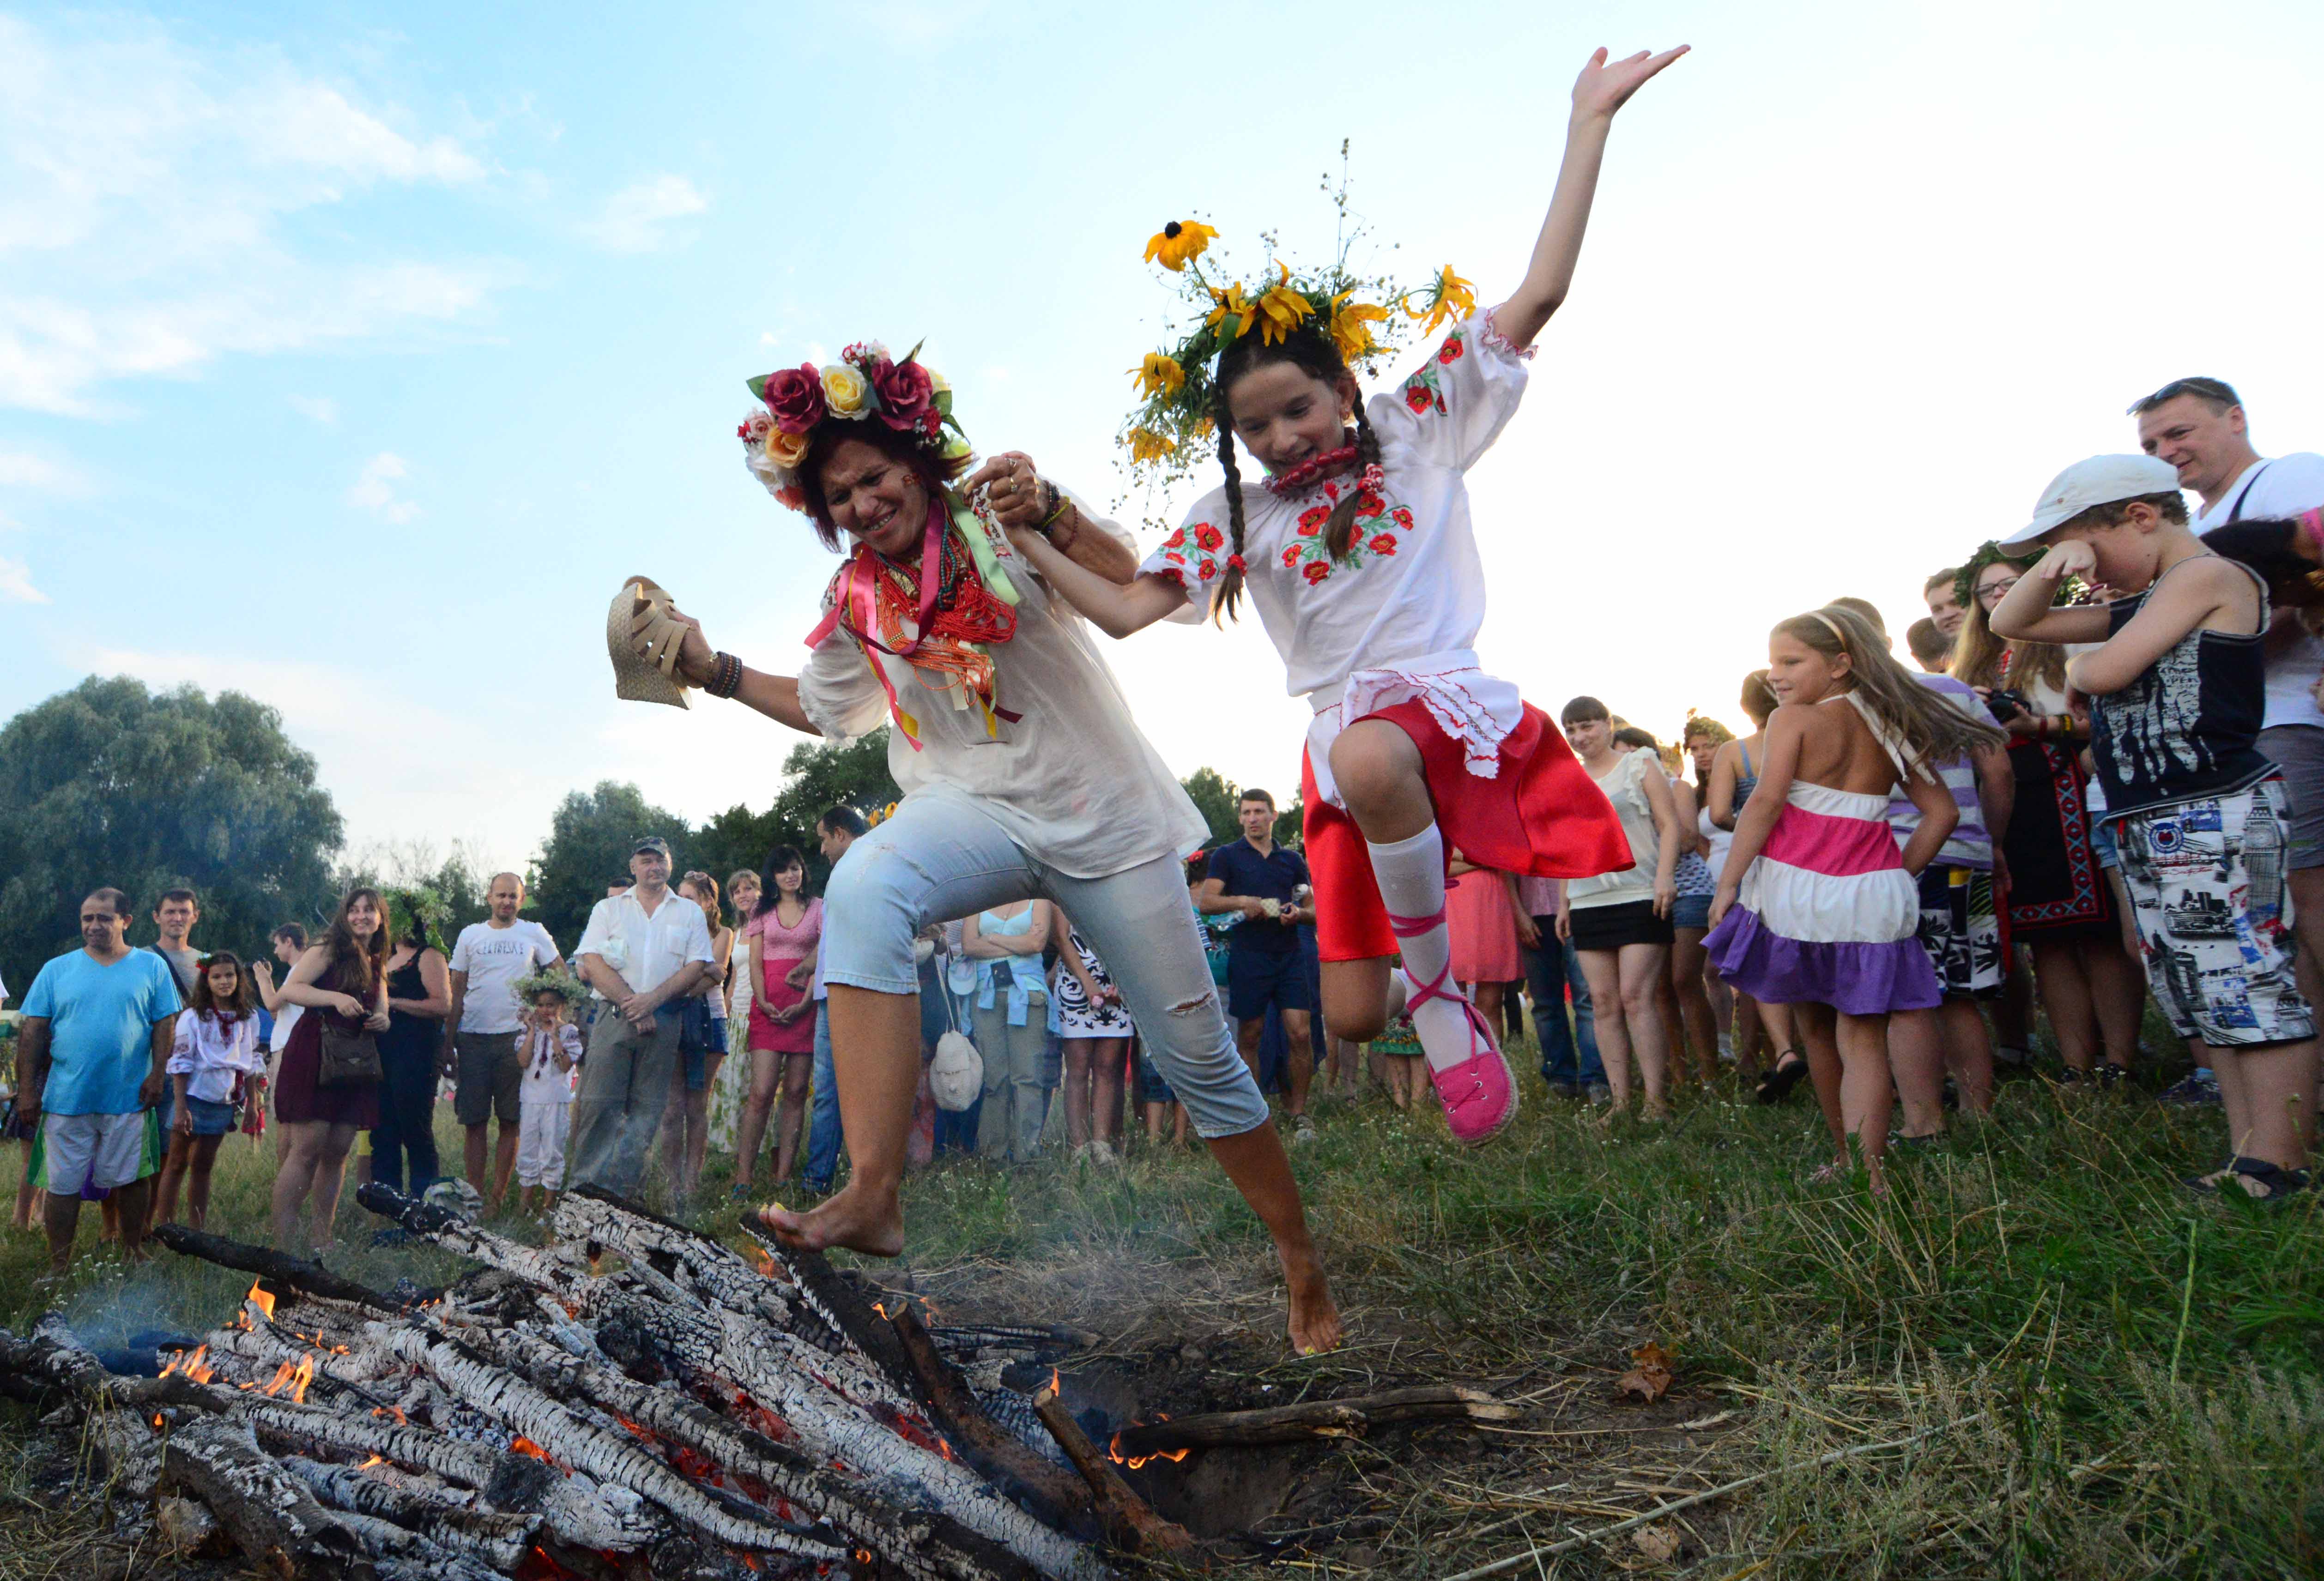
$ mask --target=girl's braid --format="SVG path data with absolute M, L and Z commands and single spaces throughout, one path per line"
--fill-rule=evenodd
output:
M 1357 515 L 1363 492 L 1360 486 L 1351 486 L 1339 501 L 1327 521 L 1323 540 L 1328 552 L 1334 561 L 1346 561 L 1351 549 Z M 1379 444 L 1370 422 L 1360 396 L 1354 403 L 1357 458 L 1355 475 L 1360 480 L 1363 469 L 1379 464 L 1382 455 Z
M 1214 622 L 1235 617 L 1246 575 L 1240 566 L 1245 538 L 1245 512 L 1231 424 L 1226 418 L 1222 391 L 1215 420 L 1219 437 L 1219 457 L 1225 477 L 1225 489 L 1229 512 L 1231 560 L 1214 591 L 1211 607 Z

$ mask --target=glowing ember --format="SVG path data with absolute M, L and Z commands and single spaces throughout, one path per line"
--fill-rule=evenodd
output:
M 157 1411 L 152 1419 L 152 1426 L 157 1431 L 162 1430 L 166 1425 L 164 1417 Z
M 1108 1452 L 1111 1458 L 1130 1469 L 1135 1470 L 1157 1458 L 1177 1463 L 1186 1458 L 1192 1450 L 1183 1448 L 1173 1450 L 1160 1450 L 1146 1456 L 1124 1457 L 1120 1448 L 1120 1433 L 1117 1432 L 1108 1445 Z M 1167 1420 L 1167 1415 L 1157 1413 L 1157 1420 Z
M 886 1319 L 890 1318 L 890 1314 L 882 1302 L 873 1301 L 872 1310 L 881 1319 Z
M 547 1462 L 549 1457 L 542 1448 L 527 1438 L 518 1436 L 512 1439 L 509 1447 L 512 1451 Z
M 765 1247 L 754 1245 L 752 1249 L 760 1272 L 762 1276 L 772 1278 L 776 1272 L 776 1264 L 774 1259 Z
M 178 1352 L 161 1372 L 160 1376 L 183 1375 L 198 1383 L 210 1383 L 215 1375 L 214 1370 L 206 1364 L 207 1345 L 196 1347 L 191 1352 Z
M 384 1459 L 383 1456 L 374 1453 L 356 1468 L 360 1471 L 365 1471 L 375 1466 L 383 1464 Z
M 271 1321 L 276 1309 L 276 1299 L 272 1294 L 263 1290 L 256 1279 L 245 1298 L 245 1301 L 256 1305 L 266 1319 Z

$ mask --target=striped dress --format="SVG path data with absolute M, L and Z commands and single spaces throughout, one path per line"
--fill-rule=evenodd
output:
M 1820 1003 L 1858 1016 L 1936 1007 L 1942 995 L 1917 934 L 1920 908 L 1917 883 L 1902 865 L 1898 845 L 1886 823 L 1888 798 L 1795 781 L 1759 856 L 1741 879 L 1738 901 L 1705 938 L 1705 948 L 1723 979 L 1758 1000 L 1775 1003 Z

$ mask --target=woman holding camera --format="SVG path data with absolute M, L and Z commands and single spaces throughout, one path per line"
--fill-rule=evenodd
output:
M 1960 601 L 1968 614 L 1956 641 L 1951 674 L 1976 688 L 2009 739 L 2016 796 L 2002 844 L 2008 887 L 2003 904 L 2005 951 L 2022 941 L 2031 951 L 2037 990 L 2059 1044 L 2065 1082 L 2114 1086 L 2123 1079 L 2135 1052 L 2145 988 L 2137 965 L 2123 950 L 2119 921 L 2093 849 L 2081 758 L 2089 731 L 2087 704 L 2065 686 L 2065 649 L 2039 642 L 2004 642 L 1990 631 L 1989 614 L 2024 569 L 1988 543 L 1960 573 Z

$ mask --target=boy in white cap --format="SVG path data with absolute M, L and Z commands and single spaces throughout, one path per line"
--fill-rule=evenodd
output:
M 2066 468 L 2043 493 L 2031 523 L 2003 541 L 2005 547 L 2044 545 L 2048 551 L 1990 613 L 1992 630 L 2012 639 L 2099 645 L 2069 662 L 2069 684 L 2094 699 L 2093 751 L 2153 991 L 2182 1036 L 2207 1043 L 2230 1128 L 2232 1156 L 2221 1169 L 2188 1182 L 2201 1193 L 2232 1188 L 2273 1202 L 2306 1189 L 2317 1083 L 2314 1016 L 2294 983 L 2291 902 L 2284 878 L 2291 823 L 2280 770 L 2255 745 L 2263 721 L 2267 592 L 2258 574 L 2209 549 L 2192 532 L 2174 468 L 2149 455 L 2105 455 Z M 2077 574 L 2112 602 L 2053 608 L 2060 582 Z

